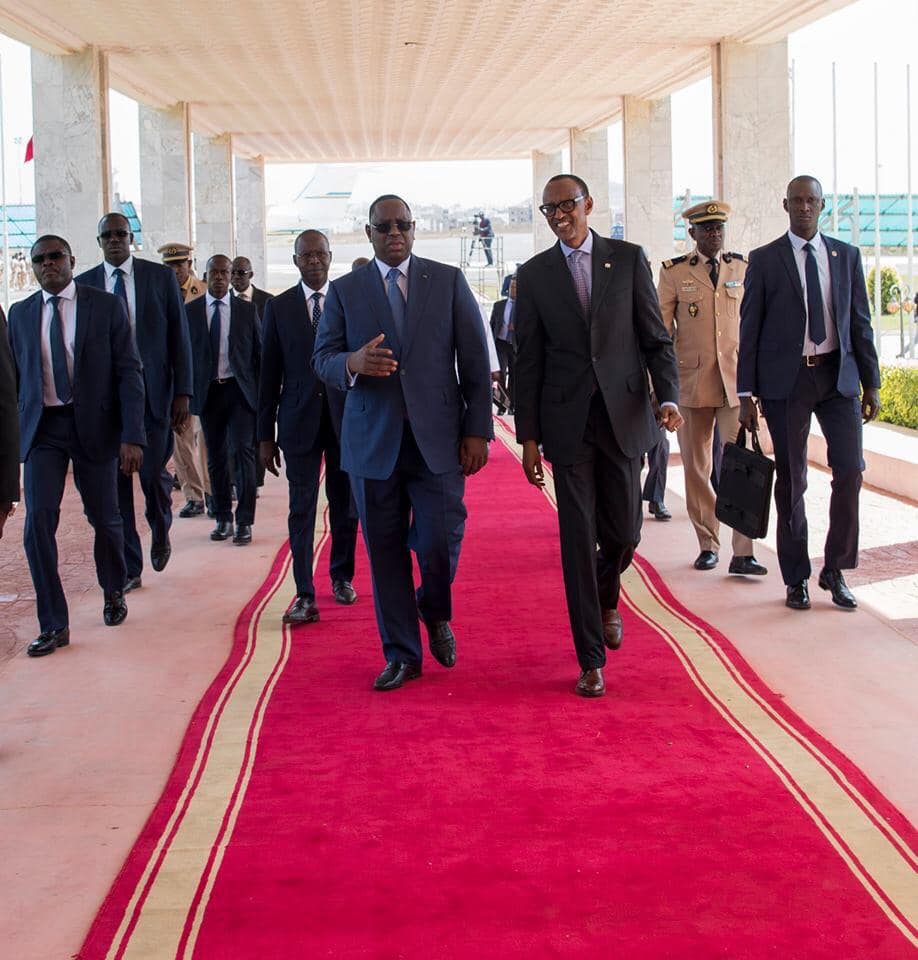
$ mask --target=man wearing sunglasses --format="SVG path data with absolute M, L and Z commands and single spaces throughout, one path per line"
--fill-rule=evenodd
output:
M 130 250 L 134 239 L 128 219 L 120 213 L 109 213 L 99 221 L 97 240 L 105 258 L 102 263 L 78 276 L 77 282 L 117 295 L 125 306 L 142 363 L 146 397 L 145 424 L 147 443 L 143 464 L 139 472 L 140 482 L 145 501 L 145 515 L 151 530 L 150 560 L 154 571 L 161 572 L 171 557 L 170 529 L 172 522 L 172 478 L 166 467 L 173 453 L 173 430 L 183 431 L 188 424 L 190 398 L 193 392 L 190 343 L 182 300 L 175 274 L 168 266 L 134 257 Z M 140 587 L 143 564 L 143 553 L 135 521 L 133 477 L 120 473 L 118 481 L 119 503 L 124 529 L 125 560 L 127 569 L 126 591 Z
M 126 309 L 121 298 L 74 282 L 72 271 L 75 262 L 66 239 L 49 235 L 40 237 L 31 249 L 33 269 L 41 290 L 10 308 L 9 332 L 19 386 L 20 456 L 23 462 L 26 512 L 24 545 L 35 589 L 41 634 L 28 646 L 28 656 L 42 657 L 69 643 L 68 609 L 58 571 L 56 537 L 68 468 L 71 464 L 85 513 L 95 532 L 94 555 L 98 580 L 104 594 L 103 619 L 107 626 L 119 625 L 128 614 L 123 592 L 126 576 L 122 523 L 118 507 L 118 471 L 128 476 L 141 467 L 145 440 L 143 376 Z
M 312 364 L 328 386 L 347 391 L 341 432 L 342 468 L 349 473 L 369 555 L 376 602 L 376 612 L 386 666 L 375 682 L 375 690 L 390 691 L 421 675 L 422 654 L 418 614 L 426 623 L 431 653 L 444 667 L 455 665 L 456 643 L 451 627 L 451 588 L 466 511 L 463 502 L 465 479 L 485 466 L 491 429 L 490 365 L 480 310 L 463 276 L 456 268 L 412 255 L 415 227 L 408 204 L 398 196 L 384 195 L 371 204 L 366 231 L 375 255 L 371 263 L 332 282 L 319 326 Z M 414 591 L 410 549 L 417 553 L 421 576 L 421 589 Z
M 616 650 L 622 643 L 622 619 L 617 609 L 622 573 L 630 563 L 640 538 L 641 518 L 640 457 L 660 440 L 648 387 L 648 373 L 660 407 L 659 422 L 672 432 L 682 423 L 678 408 L 678 374 L 672 340 L 664 327 L 647 258 L 639 246 L 598 236 L 587 225 L 593 205 L 586 182 L 574 175 L 559 175 L 546 182 L 540 209 L 559 242 L 518 269 L 516 392 L 516 432 L 523 449 L 523 469 L 530 483 L 541 488 L 545 482 L 539 445 L 552 463 L 558 511 L 562 561 L 570 622 L 581 674 L 574 690 L 583 697 L 600 697 L 606 692 L 602 672 L 606 659 L 604 647 Z

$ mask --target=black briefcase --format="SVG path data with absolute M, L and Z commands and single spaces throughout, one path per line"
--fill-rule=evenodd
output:
M 716 517 L 726 525 L 753 539 L 764 537 L 767 532 L 775 466 L 773 461 L 762 453 L 756 431 L 752 431 L 752 449 L 745 449 L 745 428 L 740 428 L 736 442 L 724 446 L 715 510 Z

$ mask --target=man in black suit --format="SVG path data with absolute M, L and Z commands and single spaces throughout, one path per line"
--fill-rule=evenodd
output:
M 29 656 L 42 657 L 69 643 L 68 610 L 58 571 L 56 534 L 68 468 L 71 464 L 86 515 L 95 532 L 94 554 L 98 581 L 104 592 L 103 620 L 110 627 L 122 623 L 128 613 L 123 594 L 126 576 L 122 523 L 118 506 L 117 478 L 119 466 L 126 475 L 139 470 L 143 459 L 144 429 L 144 389 L 142 368 L 122 298 L 72 281 L 74 259 L 66 239 L 48 235 L 40 237 L 30 250 L 33 268 L 41 290 L 11 308 L 9 333 L 19 387 L 20 455 L 23 462 L 26 512 L 24 544 L 35 589 L 41 633 L 28 647 Z
M 9 341 L 5 315 L 0 308 L 0 539 L 6 521 L 13 509 L 13 504 L 20 500 L 19 433 L 16 375 Z
M 213 541 L 223 541 L 231 536 L 235 545 L 251 544 L 256 499 L 255 443 L 258 378 L 260 359 L 260 335 L 256 309 L 253 303 L 229 295 L 232 261 L 224 255 L 214 255 L 207 263 L 207 294 L 185 305 L 192 345 L 194 393 L 191 412 L 200 416 L 208 454 L 208 467 L 217 524 L 210 536 Z M 233 533 L 232 488 L 229 463 L 230 452 L 233 456 L 237 497 L 236 528 Z
M 749 431 L 758 427 L 754 397 L 758 398 L 772 437 L 776 464 L 777 551 L 786 591 L 786 605 L 793 609 L 809 609 L 808 579 L 811 573 L 804 499 L 807 470 L 807 442 L 812 414 L 816 415 L 825 439 L 832 476 L 829 525 L 818 583 L 839 607 L 852 610 L 858 606 L 840 571 L 858 566 L 858 503 L 863 471 L 862 422 L 872 421 L 879 412 L 880 373 L 871 324 L 860 253 L 856 247 L 819 234 L 818 223 L 825 203 L 820 182 L 811 176 L 799 176 L 790 181 L 783 204 L 789 218 L 789 232 L 750 254 L 742 300 L 737 378 L 741 422 Z
M 547 181 L 540 209 L 560 242 L 529 260 L 518 270 L 519 292 L 517 315 L 516 412 L 517 439 L 523 446 L 523 467 L 529 482 L 541 488 L 544 483 L 539 444 L 553 465 L 565 586 L 571 627 L 581 671 L 576 693 L 594 698 L 604 694 L 605 645 L 615 650 L 622 641 L 622 624 L 618 609 L 621 573 L 630 563 L 641 535 L 641 456 L 659 441 L 658 423 L 651 405 L 647 372 L 660 405 L 659 422 L 672 432 L 682 423 L 678 408 L 678 374 L 672 341 L 663 324 L 649 266 L 640 246 L 599 236 L 587 227 L 593 204 L 586 182 L 573 175 L 559 175 Z
M 250 260 L 243 256 L 237 256 L 232 262 L 232 269 L 231 280 L 233 295 L 252 302 L 257 310 L 260 324 L 263 324 L 267 304 L 272 298 L 271 294 L 258 288 L 252 283 L 253 271 Z
M 514 274 L 510 279 L 508 298 L 496 300 L 492 308 L 490 323 L 496 349 L 499 366 L 499 383 L 510 399 L 509 413 L 514 413 L 514 372 L 516 349 L 515 316 L 517 289 L 517 279 Z
M 125 306 L 143 368 L 146 401 L 145 412 L 146 447 L 139 477 L 145 500 L 145 515 L 151 530 L 150 564 L 157 573 L 164 569 L 171 556 L 170 530 L 172 522 L 172 477 L 166 467 L 173 453 L 173 430 L 184 430 L 189 420 L 189 404 L 192 391 L 190 344 L 182 300 L 175 274 L 169 267 L 132 256 L 131 249 L 134 239 L 128 219 L 119 213 L 109 213 L 99 221 L 97 241 L 105 256 L 103 263 L 77 276 L 75 281 L 119 296 Z M 125 593 L 141 586 L 143 554 L 135 520 L 133 477 L 122 473 L 118 477 L 119 507 L 123 523 L 127 579 Z
M 302 280 L 269 302 L 264 319 L 258 414 L 259 455 L 266 468 L 278 476 L 283 451 L 289 488 L 288 525 L 297 595 L 284 617 L 286 623 L 309 623 L 319 620 L 313 580 L 313 546 L 320 471 L 323 455 L 326 466 L 325 486 L 329 504 L 331 532 L 330 573 L 334 598 L 341 604 L 353 604 L 358 598 L 352 586 L 358 523 L 348 475 L 340 469 L 340 434 L 345 394 L 332 386 L 326 387 L 311 368 L 315 336 L 329 286 L 328 275 L 332 257 L 327 238 L 320 231 L 306 230 L 296 238 L 293 257 Z

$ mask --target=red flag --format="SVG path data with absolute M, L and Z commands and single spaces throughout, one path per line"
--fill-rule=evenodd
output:
M 33 137 L 30 137 L 25 150 L 24 163 L 26 163 L 34 159 Z

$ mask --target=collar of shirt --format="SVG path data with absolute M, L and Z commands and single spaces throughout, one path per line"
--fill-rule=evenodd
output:
M 251 302 L 254 290 L 253 286 L 250 284 L 246 289 L 240 293 L 231 287 L 232 294 L 246 301 Z
M 301 287 L 308 302 L 315 293 L 319 293 L 323 300 L 326 296 L 330 285 L 328 280 L 321 289 L 315 290 L 307 285 L 304 281 L 301 280 Z
M 707 265 L 709 260 L 712 259 L 704 256 L 696 246 L 693 252 L 693 256 L 697 257 L 699 262 Z M 719 264 L 721 260 L 721 253 L 717 252 L 713 257 Z
M 208 290 L 205 295 L 207 307 L 209 311 L 214 302 L 219 302 L 228 308 L 230 305 L 229 300 L 230 296 L 229 292 L 221 299 L 214 298 Z
M 59 298 L 70 300 L 75 299 L 76 293 L 76 282 L 72 280 L 67 286 L 55 296 L 61 297 Z M 50 299 L 56 295 L 43 290 L 42 291 L 43 303 L 47 304 Z
M 570 254 L 576 250 L 581 251 L 591 257 L 593 245 L 593 231 L 589 230 L 586 238 L 579 248 L 568 247 L 563 241 L 559 241 L 565 259 L 569 258 Z
M 802 251 L 805 244 L 810 243 L 814 249 L 814 253 L 818 252 L 821 247 L 823 242 L 819 231 L 809 240 L 799 237 L 789 230 L 787 234 L 796 253 Z
M 111 264 L 107 261 L 103 261 L 103 266 L 108 280 L 112 281 L 115 269 L 121 269 L 126 277 L 131 277 L 133 273 L 134 258 L 130 254 L 125 261 L 117 267 Z
M 391 268 L 390 266 L 384 263 L 378 258 L 374 258 L 374 262 L 375 262 L 385 284 L 388 273 Z M 397 268 L 403 276 L 407 279 L 410 256 L 396 266 Z

